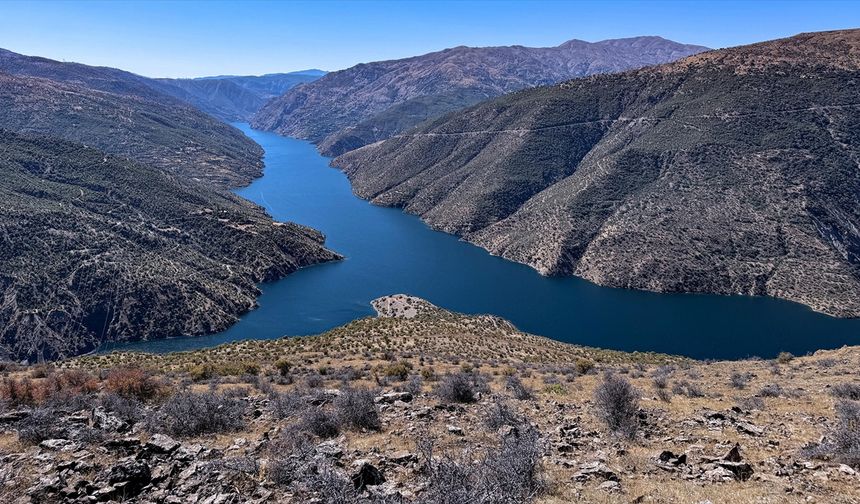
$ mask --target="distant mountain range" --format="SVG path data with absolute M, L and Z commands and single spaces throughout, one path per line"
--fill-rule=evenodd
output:
M 262 149 L 238 130 L 165 93 L 161 83 L 120 70 L 60 62 L 0 51 L 0 359 L 50 359 L 90 351 L 103 342 L 204 334 L 225 329 L 243 313 L 254 308 L 258 282 L 275 279 L 307 265 L 339 258 L 324 248 L 322 234 L 303 226 L 273 222 L 263 209 L 225 190 L 246 184 L 262 173 Z
M 223 76 L 188 79 L 154 79 L 162 85 L 157 89 L 195 106 L 201 110 L 227 122 L 248 121 L 269 100 L 279 96 L 297 85 L 313 81 L 326 74 L 320 70 L 307 70 L 298 72 L 271 74 L 256 76 Z
M 506 258 L 530 264 L 544 274 L 577 275 L 603 285 L 662 291 L 733 293 L 774 296 L 796 301 L 835 316 L 860 317 L 860 52 L 860 29 L 799 35 L 791 38 L 699 54 L 670 64 L 616 74 L 594 76 L 510 94 L 449 115 L 391 139 L 352 151 L 334 160 L 348 175 L 357 194 L 377 204 L 402 207 L 437 228 L 460 236 Z M 284 132 L 299 131 L 297 120 L 280 124 Z M 324 84 L 329 77 L 302 91 Z
M 100 91 L 152 100 L 164 100 L 165 96 L 169 96 L 186 105 L 190 105 L 223 121 L 246 121 L 270 99 L 279 96 L 296 85 L 313 81 L 325 75 L 324 71 L 314 69 L 287 73 L 270 74 L 259 76 L 222 76 L 187 79 L 155 79 L 108 67 L 95 67 L 77 63 L 61 62 L 42 57 L 22 55 L 0 48 L 0 73 L 8 73 L 13 75 L 45 78 Z M 165 105 L 176 102 L 167 99 Z
M 520 46 L 476 48 L 463 46 L 405 59 L 361 64 L 348 69 L 330 73 L 316 81 L 291 90 L 266 104 L 253 118 L 252 127 L 268 130 L 318 143 L 321 151 L 328 155 L 335 155 L 398 134 L 424 121 L 487 99 L 524 88 L 554 83 L 576 77 L 619 71 L 667 62 L 703 51 L 706 47 L 681 44 L 658 37 L 637 37 L 591 43 L 573 39 L 557 47 L 533 48 Z

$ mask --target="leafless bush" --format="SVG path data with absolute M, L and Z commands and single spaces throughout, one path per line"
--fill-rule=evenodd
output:
M 63 436 L 57 420 L 57 414 L 55 410 L 48 408 L 33 408 L 26 417 L 19 421 L 18 426 L 18 436 L 20 441 L 31 444 L 37 444 L 45 440 Z
M 135 398 L 128 398 L 112 393 L 106 393 L 99 398 L 99 402 L 104 409 L 112 413 L 120 419 L 129 423 L 135 423 L 143 419 L 145 415 L 143 404 Z
M 658 399 L 662 401 L 667 403 L 671 402 L 672 394 L 667 388 L 661 388 L 656 390 L 656 394 Z
M 461 372 L 450 374 L 445 376 L 437 386 L 435 392 L 442 400 L 447 402 L 472 403 L 476 401 L 478 392 L 486 392 L 488 388 L 482 376 L 477 373 L 466 373 Z
M 795 359 L 794 355 L 789 352 L 780 352 L 775 361 L 781 364 L 786 364 L 790 362 Z
M 316 494 L 319 501 L 328 504 L 357 504 L 361 501 L 353 483 L 347 476 L 337 469 L 328 464 L 324 464 L 314 476 L 309 486 Z
M 860 384 L 852 383 L 841 383 L 833 386 L 831 389 L 831 394 L 835 397 L 842 399 L 852 400 L 856 401 L 860 400 Z
M 730 376 L 730 383 L 733 388 L 740 389 L 745 389 L 752 377 L 749 372 L 742 373 L 737 371 L 733 371 Z
M 837 360 L 832 358 L 824 358 L 826 359 L 821 359 L 817 361 L 817 365 L 822 368 L 830 368 L 834 367 L 837 363 Z
M 527 400 L 532 398 L 533 394 L 530 388 L 529 388 L 516 376 L 511 375 L 507 377 L 505 389 L 509 390 L 515 399 L 522 400 Z
M 490 406 L 485 417 L 485 424 L 489 429 L 496 430 L 506 425 L 515 426 L 523 423 L 523 418 L 518 415 L 507 403 L 500 401 Z
M 302 412 L 307 407 L 307 403 L 300 390 L 295 389 L 283 393 L 273 392 L 269 395 L 269 406 L 276 418 L 281 419 L 289 418 Z
M 804 450 L 804 454 L 809 457 L 833 460 L 860 469 L 860 402 L 848 400 L 840 400 L 836 405 L 837 423 L 834 429 L 830 432 L 825 441 Z
M 772 383 L 774 384 L 768 384 L 761 388 L 758 394 L 761 397 L 778 397 L 783 395 L 783 391 L 782 387 L 778 384 Z
M 335 375 L 337 379 L 343 382 L 349 382 L 356 381 L 362 379 L 365 375 L 364 371 L 356 369 L 351 366 L 346 366 L 341 368 L 336 371 Z
M 595 391 L 594 401 L 596 410 L 596 416 L 606 424 L 611 433 L 630 439 L 634 438 L 638 427 L 638 408 L 639 394 L 636 390 L 624 377 L 611 373 L 606 373 Z
M 705 393 L 699 385 L 695 383 L 684 380 L 680 380 L 673 385 L 672 392 L 677 395 L 684 395 L 691 398 L 697 398 L 704 397 Z
M 266 476 L 274 483 L 280 485 L 289 485 L 305 476 L 312 468 L 310 467 L 315 453 L 314 445 L 308 433 L 297 429 L 285 429 L 268 446 L 269 460 L 266 469 Z
M 377 407 L 374 401 L 374 394 L 370 391 L 366 389 L 346 387 L 341 390 L 340 395 L 335 399 L 334 404 L 337 416 L 341 424 L 354 429 L 365 429 L 375 431 L 381 430 L 381 424 Z
M 427 504 L 462 504 L 478 502 L 489 504 L 521 504 L 530 502 L 547 488 L 540 464 L 542 452 L 538 431 L 524 427 L 518 429 L 515 434 L 502 438 L 498 446 L 476 457 L 467 451 L 460 457 L 445 455 L 437 456 L 433 451 L 433 443 L 425 440 L 419 441 L 419 448 L 425 461 L 424 469 L 428 480 L 428 488 L 423 497 L 423 502 Z
M 133 397 L 139 400 L 144 401 L 152 399 L 162 394 L 165 390 L 164 384 L 147 371 L 139 368 L 129 367 L 123 367 L 111 370 L 108 374 L 105 381 L 105 389 L 110 392 L 117 394 L 124 397 Z
M 422 390 L 422 386 L 423 382 L 421 377 L 417 375 L 412 375 L 407 382 L 401 389 L 409 393 L 414 397 L 419 395 Z
M 245 424 L 244 417 L 247 405 L 242 401 L 220 393 L 212 392 L 195 393 L 188 391 L 180 391 L 172 396 L 150 416 L 147 422 L 149 429 L 156 432 L 160 432 L 179 437 L 187 437 L 210 433 L 217 433 L 233 431 L 243 428 Z
M 737 399 L 737 404 L 741 409 L 746 410 L 764 410 L 765 404 L 763 400 L 759 397 L 755 396 L 750 397 L 742 398 Z
M 302 414 L 300 425 L 302 429 L 324 439 L 335 437 L 339 434 L 341 425 L 337 416 L 331 411 L 323 407 L 312 407 L 305 410 Z
M 547 385 L 552 385 L 561 383 L 557 375 L 551 374 L 549 375 L 544 375 L 543 379 L 543 383 Z
M 305 379 L 305 385 L 310 388 L 321 388 L 324 384 L 324 378 L 318 373 L 315 372 L 308 375 Z

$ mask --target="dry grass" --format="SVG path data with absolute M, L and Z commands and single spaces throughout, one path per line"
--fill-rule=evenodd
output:
M 247 387 L 257 396 L 253 381 L 262 380 L 281 393 L 303 385 L 308 376 L 318 377 L 321 388 L 343 388 L 341 370 L 350 366 L 359 378 L 350 380 L 350 386 L 388 390 L 404 386 L 402 368 L 408 376 L 478 371 L 488 379 L 490 390 L 475 403 L 448 410 L 435 409 L 440 401 L 431 392 L 438 382 L 424 381 L 421 395 L 407 406 L 384 405 L 381 412 L 382 432 L 345 431 L 338 440 L 349 457 L 368 456 L 373 460 L 405 450 L 416 452 L 415 439 L 425 433 L 437 438 L 440 449 L 457 452 L 469 447 L 491 445 L 497 435 L 486 428 L 483 418 L 493 402 L 488 397 L 503 396 L 510 406 L 533 421 L 549 442 L 557 441 L 556 428 L 572 423 L 582 429 L 584 445 L 565 455 L 550 449 L 543 464 L 552 488 L 537 501 L 547 504 L 576 501 L 602 503 L 659 502 L 766 503 L 775 502 L 860 502 L 860 477 L 843 474 L 826 461 L 819 468 L 780 474 L 781 467 L 805 461 L 800 453 L 805 444 L 817 441 L 834 422 L 832 387 L 840 383 L 859 383 L 860 347 L 850 347 L 777 362 L 758 360 L 707 363 L 660 354 L 630 354 L 569 345 L 519 332 L 508 323 L 492 317 L 473 317 L 438 311 L 408 319 L 380 318 L 362 319 L 315 337 L 239 342 L 199 351 L 161 355 L 128 353 L 88 356 L 59 364 L 61 368 L 85 369 L 94 376 L 108 369 L 149 369 L 174 386 L 205 365 L 213 374 L 192 386 L 193 391 Z M 605 369 L 625 377 L 640 393 L 640 405 L 649 415 L 645 433 L 630 442 L 610 437 L 594 414 L 594 392 Z M 744 457 L 756 469 L 753 478 L 745 482 L 709 483 L 656 469 L 653 457 L 663 449 L 689 453 L 691 458 L 722 453 L 738 442 Z M 740 432 L 734 424 L 714 425 L 699 421 L 708 410 L 731 414 L 731 408 L 769 384 L 780 384 L 782 396 L 761 398 L 764 408 L 736 414 L 765 432 L 761 437 Z M 571 478 L 580 464 L 602 457 L 621 474 L 621 492 L 611 493 L 597 488 L 600 481 L 574 482 Z M 252 443 L 284 422 L 266 416 L 253 420 L 243 432 L 205 437 L 199 441 L 227 450 L 240 436 Z M 658 398 L 654 375 L 667 375 L 667 391 L 681 380 L 697 385 L 705 396 L 673 395 L 668 403 Z M 505 389 L 506 377 L 514 375 L 534 391 L 534 399 L 516 400 Z M 742 372 L 751 378 L 742 390 L 732 384 L 732 374 Z M 17 449 L 8 438 L 0 438 L 0 451 Z M 396 480 L 411 477 L 407 470 L 399 470 L 389 475 Z M 465 437 L 448 433 L 448 424 L 463 428 Z M 39 371 L 45 378 L 29 378 L 37 384 L 58 373 Z M 424 407 L 433 412 L 425 418 L 410 414 Z M 9 374 L 19 378 L 37 372 L 24 370 Z M 237 363 L 256 363 L 257 367 L 241 365 L 243 373 L 235 373 Z M 107 387 L 108 380 L 96 381 L 100 390 Z

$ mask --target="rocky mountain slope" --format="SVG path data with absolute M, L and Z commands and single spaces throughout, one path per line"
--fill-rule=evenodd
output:
M 187 79 L 155 79 L 156 87 L 163 92 L 188 103 L 218 118 L 228 122 L 247 121 L 271 99 L 279 96 L 297 85 L 313 81 L 326 74 L 318 70 L 303 71 L 255 76 L 224 76 Z
M 252 127 L 314 141 L 326 155 L 335 155 L 400 133 L 426 120 L 498 95 L 537 85 L 554 83 L 575 77 L 618 71 L 666 62 L 703 51 L 705 47 L 681 44 L 656 37 L 639 37 L 590 43 L 574 39 L 552 48 L 530 48 L 521 46 L 476 48 L 462 46 L 411 58 L 370 63 L 331 73 L 313 83 L 296 88 L 271 101 L 253 117 Z
M 788 39 L 699 54 L 675 63 L 612 75 L 601 75 L 511 94 L 445 117 L 396 137 L 346 154 L 333 161 L 349 175 L 356 193 L 378 204 L 403 207 L 436 228 L 460 235 L 493 253 L 531 265 L 544 274 L 577 275 L 603 285 L 652 290 L 767 295 L 797 301 L 834 316 L 860 317 L 860 99 L 860 30 L 802 34 Z
M 108 153 L 123 156 L 176 174 L 184 178 L 198 180 L 219 187 L 244 186 L 262 174 L 262 149 L 236 129 L 188 106 L 99 91 L 46 79 L 0 74 L 0 128 L 21 133 L 51 136 L 96 147 Z
M 262 149 L 236 129 L 182 102 L 149 87 L 150 80 L 121 70 L 59 62 L 2 51 L 0 55 L 0 128 L 18 132 L 47 135 L 96 147 L 108 153 L 120 155 L 191 178 L 224 187 L 244 186 L 262 173 Z
M 0 359 L 53 359 L 92 350 L 102 342 L 160 338 L 209 333 L 225 329 L 241 314 L 253 308 L 258 291 L 256 283 L 281 277 L 303 266 L 339 257 L 323 247 L 323 236 L 316 231 L 293 224 L 276 223 L 257 206 L 225 192 L 218 192 L 171 174 L 107 154 L 94 148 L 47 138 L 33 139 L 0 130 Z
M 104 501 L 230 503 L 234 502 L 423 503 L 477 502 L 503 504 L 714 502 L 744 504 L 769 502 L 849 504 L 860 500 L 860 402 L 860 386 L 854 372 L 860 360 L 859 348 L 849 347 L 798 358 L 783 354 L 776 359 L 707 363 L 663 355 L 622 353 L 574 346 L 522 333 L 501 318 L 451 313 L 418 299 L 396 294 L 373 302 L 381 316 L 356 321 L 319 336 L 238 342 L 204 350 L 171 354 L 117 353 L 72 359 L 56 367 L 4 365 L 0 371 L 0 500 L 11 503 Z

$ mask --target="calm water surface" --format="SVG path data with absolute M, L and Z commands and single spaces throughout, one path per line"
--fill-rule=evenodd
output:
M 601 287 L 577 278 L 545 278 L 526 266 L 503 260 L 452 236 L 430 229 L 417 218 L 395 209 L 377 207 L 353 196 L 347 178 L 306 142 L 252 130 L 245 124 L 236 125 L 266 150 L 264 176 L 236 193 L 265 207 L 278 220 L 290 220 L 319 229 L 327 235 L 327 246 L 347 257 L 345 261 L 306 268 L 278 282 L 263 285 L 258 308 L 228 330 L 216 335 L 132 344 L 111 347 L 161 352 L 195 349 L 241 339 L 313 334 L 373 313 L 368 302 L 377 297 L 398 292 L 420 296 L 444 308 L 467 313 L 492 313 L 510 320 L 522 330 L 568 342 L 616 349 L 666 352 L 702 358 L 733 358 L 754 355 L 769 357 L 783 350 L 797 354 L 849 344 L 860 344 L 860 320 L 842 320 L 815 313 L 802 305 L 766 298 L 679 294 L 659 294 Z

